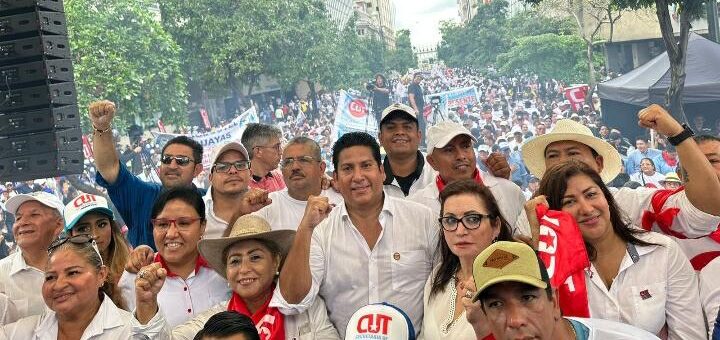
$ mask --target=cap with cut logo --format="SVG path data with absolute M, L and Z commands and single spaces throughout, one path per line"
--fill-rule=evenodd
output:
M 525 243 L 517 242 L 500 241 L 492 244 L 479 254 L 474 261 L 473 268 L 473 277 L 476 285 L 477 291 L 472 301 L 478 300 L 481 292 L 493 285 L 503 282 L 519 282 L 527 284 L 543 289 L 547 288 L 550 281 L 546 269 L 534 250 Z
M 355 312 L 350 319 L 346 329 L 345 340 L 415 340 L 415 331 L 412 323 L 408 316 L 400 309 L 388 303 L 379 303 L 364 306 Z
M 380 124 L 381 126 L 388 118 L 399 117 L 403 116 L 410 118 L 417 123 L 417 113 L 412 107 L 399 103 L 395 103 L 382 110 Z
M 19 194 L 12 197 L 8 199 L 5 205 L 6 210 L 14 215 L 18 212 L 17 211 L 22 204 L 31 201 L 37 201 L 42 204 L 46 206 L 56 210 L 61 214 L 63 210 L 63 204 L 58 197 L 52 194 L 42 191 L 34 192 L 26 194 Z
M 67 204 L 64 209 L 64 218 L 66 223 L 64 229 L 65 232 L 70 232 L 71 230 L 80 219 L 88 213 L 95 212 L 107 215 L 112 221 L 114 215 L 111 209 L 109 209 L 107 201 L 104 197 L 86 193 L 82 193 Z

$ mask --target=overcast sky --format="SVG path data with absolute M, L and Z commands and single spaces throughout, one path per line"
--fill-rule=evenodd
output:
M 411 39 L 414 47 L 428 47 L 436 45 L 441 39 L 439 28 L 440 21 L 447 20 L 452 20 L 459 21 L 459 17 L 457 7 L 457 0 L 392 0 L 396 8 L 396 30 L 409 29 L 411 32 Z

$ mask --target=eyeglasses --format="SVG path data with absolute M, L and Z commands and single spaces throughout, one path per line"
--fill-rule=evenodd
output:
M 190 217 L 180 217 L 176 219 L 167 219 L 165 218 L 153 219 L 151 220 L 153 227 L 162 231 L 167 231 L 173 223 L 179 231 L 184 231 L 188 230 L 195 222 L 202 220 L 202 218 L 198 217 L 194 218 Z
M 95 240 L 89 235 L 83 234 L 69 237 L 62 237 L 57 239 L 51 243 L 47 250 L 48 254 L 51 254 L 55 249 L 68 242 L 79 245 L 85 245 L 90 244 L 93 249 L 97 254 L 100 260 L 100 265 L 103 266 L 104 264 L 99 249 Z
M 286 158 L 281 161 L 281 166 L 285 168 L 286 167 L 292 166 L 297 161 L 299 165 L 303 167 L 308 166 L 319 161 L 314 158 L 315 157 L 307 156 L 301 156 L 299 157 L 292 157 Z
M 188 165 L 190 162 L 194 162 L 196 161 L 186 156 L 177 156 L 165 155 L 161 158 L 161 162 L 166 165 L 167 165 L 171 164 L 172 160 L 176 160 L 174 161 L 180 166 L 184 166 Z
M 234 162 L 218 162 L 213 165 L 214 171 L 220 173 L 225 173 L 230 171 L 231 167 L 235 167 L 239 171 L 246 170 L 250 168 L 250 161 L 236 161 Z
M 494 216 L 482 214 L 473 214 L 475 213 L 465 215 L 460 218 L 457 218 L 453 216 L 448 216 L 442 217 L 438 219 L 443 229 L 447 231 L 454 231 L 458 228 L 458 224 L 462 223 L 465 228 L 471 230 L 479 228 L 483 218 L 494 218 Z
M 272 149 L 278 152 L 281 152 L 282 150 L 282 146 L 279 142 L 278 144 L 270 146 L 254 146 L 257 148 L 263 148 Z

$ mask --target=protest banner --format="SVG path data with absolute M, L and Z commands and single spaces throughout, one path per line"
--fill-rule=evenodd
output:
M 426 116 L 427 122 L 431 125 L 440 121 L 449 119 L 448 113 L 450 109 L 468 105 L 469 104 L 478 104 L 478 93 L 476 87 L 466 87 L 438 93 L 426 96 L 424 101 L 427 103 L 432 103 L 433 98 L 439 99 L 439 103 L 437 105 L 437 113 L 433 107 L 429 115 Z
M 378 132 L 378 127 L 375 118 L 369 115 L 368 103 L 364 100 L 353 96 L 341 89 L 337 102 L 337 106 L 335 116 L 335 121 L 332 133 L 333 142 L 346 133 L 359 131 L 368 133 L 373 136 L 377 136 Z

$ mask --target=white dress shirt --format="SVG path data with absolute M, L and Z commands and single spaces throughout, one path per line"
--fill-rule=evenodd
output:
M 305 212 L 307 201 L 296 200 L 290 196 L 286 188 L 282 190 L 270 193 L 269 197 L 273 202 L 269 205 L 251 214 L 262 217 L 267 220 L 273 230 L 281 229 L 296 230 Z M 321 196 L 328 197 L 330 203 L 338 206 L 343 204 L 343 197 L 332 189 L 321 191 Z
M 524 209 L 525 197 L 521 189 L 515 184 L 509 180 L 492 176 L 486 173 L 481 173 L 483 184 L 489 188 L 495 198 L 501 213 L 512 228 L 515 224 L 518 216 Z M 409 200 L 422 204 L 430 208 L 433 212 L 436 220 L 440 217 L 440 212 L 441 208 L 437 183 L 433 182 L 409 197 Z
M 674 231 L 679 232 L 690 238 L 698 238 L 712 233 L 720 223 L 720 216 L 714 216 L 701 211 L 692 205 L 688 199 L 685 191 L 683 190 L 672 195 L 668 198 L 663 206 L 663 210 L 675 207 L 681 209 L 675 218 L 671 227 Z M 647 188 L 641 187 L 636 189 L 626 188 L 617 189 L 612 187 L 608 188 L 612 194 L 617 205 L 628 219 L 627 223 L 638 226 L 642 224 L 642 216 L 645 211 L 656 211 L 652 208 L 651 201 L 653 196 L 657 189 Z M 528 219 L 523 209 L 517 221 L 517 226 L 520 232 L 525 235 L 530 235 L 530 229 Z
M 706 317 L 709 331 L 709 335 L 712 335 L 720 306 L 720 257 L 717 257 L 705 266 L 700 272 L 700 293 L 701 301 Z
M 170 326 L 174 327 L 190 319 L 221 302 L 229 300 L 231 293 L 226 280 L 209 267 L 201 267 L 198 271 L 190 274 L 186 280 L 178 276 L 167 276 L 165 281 L 157 297 L 158 305 L 162 306 L 167 321 Z M 125 271 L 118 284 L 129 310 L 135 310 L 135 281 L 136 275 Z
M 651 246 L 629 245 L 616 276 L 608 290 L 593 264 L 586 274 L 586 283 L 591 317 L 626 323 L 657 335 L 667 322 L 669 340 L 683 340 L 706 339 L 705 323 L 703 319 L 696 274 L 687 258 L 676 243 L 666 236 L 655 232 L 637 235 L 642 240 L 656 244 Z
M 110 297 L 105 295 L 98 311 L 81 336 L 80 340 L 99 340 L 142 339 L 144 338 L 134 326 L 138 325 L 132 314 L 115 306 Z M 58 339 L 58 320 L 55 312 L 47 308 L 43 314 L 26 317 L 14 323 L 3 326 L 0 332 L 0 340 L 8 339 L 39 340 Z
M 206 216 L 206 222 L 205 231 L 203 237 L 207 239 L 213 239 L 220 238 L 227 227 L 228 222 L 215 215 L 213 202 L 212 195 L 212 186 L 210 186 L 207 191 L 203 198 L 205 204 Z
M 428 208 L 415 203 L 385 195 L 379 219 L 382 229 L 374 247 L 370 248 L 365 239 L 353 224 L 344 205 L 335 208 L 326 219 L 314 229 L 310 250 L 310 266 L 312 277 L 311 290 L 299 304 L 290 304 L 282 297 L 278 284 L 271 304 L 278 306 L 283 314 L 298 314 L 308 309 L 318 294 L 325 300 L 331 320 L 342 337 L 353 313 L 367 304 L 387 302 L 396 306 L 405 312 L 412 321 L 417 333 L 421 329 L 423 313 L 423 286 L 432 268 L 439 227 L 436 218 Z
M 46 307 L 45 303 L 42 297 L 42 285 L 45 279 L 44 272 L 36 268 L 27 265 L 20 250 L 0 260 L 0 294 L 6 295 L 9 303 L 13 305 L 8 308 L 13 308 L 16 312 L 6 314 L 6 322 L 13 322 L 21 318 L 34 315 L 39 315 L 43 313 Z
M 589 332 L 587 340 L 660 340 L 658 337 L 646 331 L 627 324 L 607 320 L 592 318 L 593 319 L 586 318 L 566 317 L 566 319 L 570 319 L 580 323 L 586 327 L 587 327 Z

